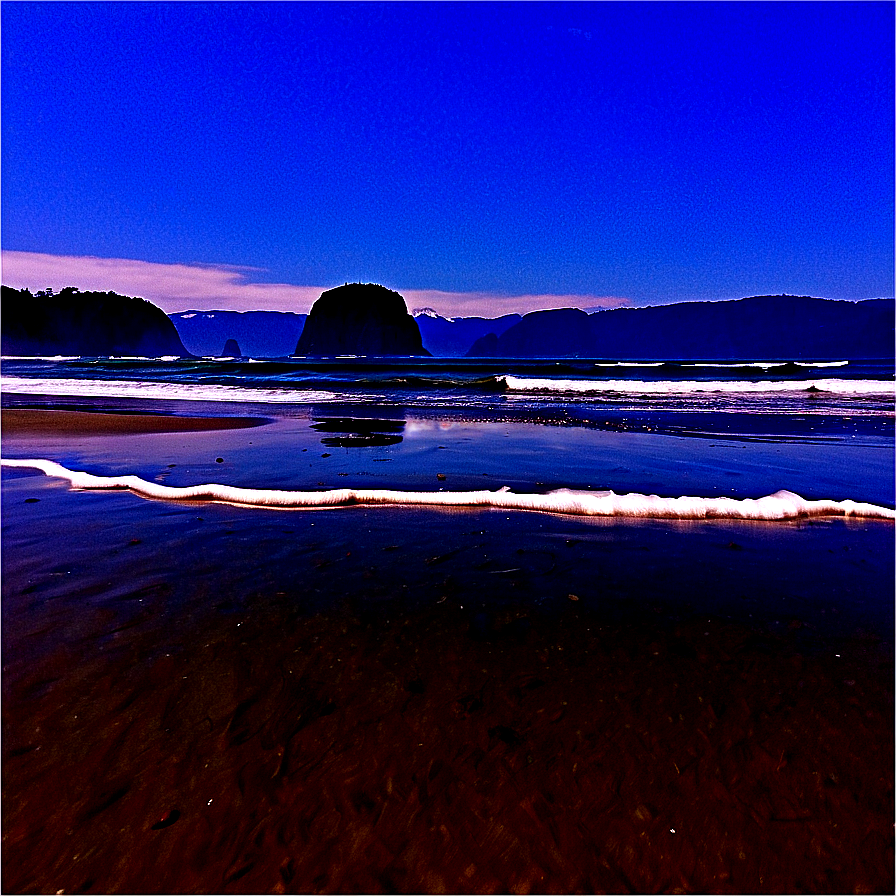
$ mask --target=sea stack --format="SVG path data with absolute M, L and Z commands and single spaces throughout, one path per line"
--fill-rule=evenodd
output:
M 220 357 L 231 358 L 238 358 L 242 357 L 242 352 L 236 339 L 232 338 L 228 338 L 225 343 L 222 353 Z
M 423 348 L 418 324 L 409 313 L 404 298 L 398 293 L 378 284 L 353 283 L 325 291 L 315 303 L 306 321 L 295 351 L 295 355 L 310 356 L 356 355 L 363 356 L 430 356 L 429 352 Z

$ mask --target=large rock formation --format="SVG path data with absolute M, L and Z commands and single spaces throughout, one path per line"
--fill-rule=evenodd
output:
M 82 292 L 71 286 L 57 293 L 47 290 L 34 295 L 28 290 L 2 286 L 2 354 L 12 356 L 42 356 L 63 355 L 97 357 L 112 356 L 138 356 L 142 357 L 189 356 L 172 322 L 161 309 L 143 299 L 124 296 L 109 292 Z
M 227 358 L 238 358 L 243 357 L 240 347 L 236 339 L 229 338 L 225 343 L 221 356 Z
M 295 354 L 306 356 L 361 355 L 388 356 L 427 356 L 431 354 L 423 348 L 418 325 L 408 312 L 402 295 L 380 285 L 353 283 L 325 291 L 313 305 L 297 344 Z
M 499 336 L 482 337 L 467 353 L 471 357 L 581 357 L 626 360 L 804 360 L 885 359 L 894 357 L 894 300 L 883 299 L 852 302 L 783 295 L 754 297 L 731 301 L 682 303 L 650 307 L 617 309 L 589 314 L 568 309 L 530 313 Z

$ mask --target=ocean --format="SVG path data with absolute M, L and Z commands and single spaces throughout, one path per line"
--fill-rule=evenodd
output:
M 453 466 L 452 489 L 458 486 L 457 473 L 470 460 L 488 457 L 489 477 L 510 477 L 506 483 L 529 493 L 543 492 L 548 480 L 557 488 L 637 491 L 649 484 L 664 498 L 762 498 L 755 490 L 803 492 L 812 500 L 855 500 L 893 506 L 892 451 L 894 427 L 894 378 L 891 364 L 864 362 L 797 363 L 754 361 L 727 364 L 654 362 L 422 360 L 151 360 L 11 359 L 4 362 L 1 386 L 6 405 L 38 407 L 43 403 L 94 409 L 117 407 L 169 413 L 203 414 L 209 405 L 228 415 L 288 418 L 322 434 L 320 445 L 350 452 L 361 479 L 339 485 L 371 485 L 370 478 L 386 481 L 393 492 L 404 484 L 395 469 L 406 469 L 407 486 L 420 484 L 405 443 L 418 444 L 435 420 Z M 620 469 L 595 469 L 586 458 L 649 450 L 647 441 L 634 435 L 667 436 L 671 456 L 690 452 L 694 465 L 711 470 L 716 455 L 720 474 L 728 462 L 698 439 L 746 447 L 768 464 L 763 479 L 748 475 L 722 490 L 715 475 L 676 481 L 673 471 L 639 479 Z M 486 442 L 499 426 L 514 434 L 512 455 L 526 454 L 524 441 L 532 440 L 531 456 L 521 465 L 501 462 L 508 451 Z M 545 427 L 564 429 L 569 449 L 553 453 L 540 443 Z M 257 471 L 260 480 L 225 483 L 245 489 L 270 490 L 271 472 Z M 306 492 L 317 483 L 302 480 L 299 473 L 293 482 L 278 476 L 277 487 Z M 842 473 L 830 495 L 823 491 L 833 466 Z M 774 471 L 773 454 L 799 468 Z M 633 435 L 609 449 L 610 433 Z M 653 511 L 671 517 L 677 511 L 667 504 Z M 371 466 L 372 462 L 392 461 L 390 468 Z M 645 506 L 630 513 L 650 513 Z M 253 503 L 247 493 L 240 502 Z
M 98 892 L 863 892 L 893 890 L 894 371 L 890 361 L 680 363 L 579 360 L 331 359 L 7 359 L 2 360 L 3 890 Z

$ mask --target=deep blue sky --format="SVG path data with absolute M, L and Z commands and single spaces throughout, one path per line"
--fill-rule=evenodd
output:
M 326 286 L 352 280 L 377 281 L 398 289 L 499 295 L 617 297 L 638 304 L 783 292 L 852 299 L 894 294 L 894 3 L 574 4 L 4 3 L 2 7 L 2 247 L 5 252 L 126 259 L 169 265 L 239 266 L 241 282 Z

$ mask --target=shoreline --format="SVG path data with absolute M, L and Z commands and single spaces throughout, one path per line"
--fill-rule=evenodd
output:
M 496 421 L 457 419 L 448 407 L 442 417 L 408 408 L 386 409 L 352 406 L 269 407 L 170 402 L 94 407 L 4 408 L 0 420 L 4 459 L 56 461 L 71 470 L 87 470 L 101 476 L 134 476 L 171 487 L 191 490 L 209 483 L 242 490 L 241 499 L 264 504 L 265 492 L 295 492 L 298 504 L 314 503 L 303 495 L 349 490 L 371 496 L 386 491 L 408 495 L 433 494 L 436 503 L 451 503 L 450 493 L 499 493 L 504 486 L 516 495 L 544 495 L 565 490 L 586 493 L 589 504 L 601 493 L 642 496 L 655 506 L 645 516 L 679 516 L 670 503 L 688 497 L 720 505 L 731 499 L 736 517 L 753 502 L 788 491 L 810 502 L 854 502 L 892 510 L 894 493 L 893 446 L 875 437 L 809 443 L 799 439 L 745 439 L 729 433 L 708 437 L 652 431 L 618 431 L 578 426 L 547 426 L 543 420 Z
M 72 470 L 47 459 L 4 459 L 0 464 L 11 469 L 37 470 L 52 478 L 67 480 L 73 489 L 114 490 L 126 488 L 135 495 L 152 500 L 212 502 L 262 509 L 315 509 L 357 506 L 407 506 L 434 509 L 481 508 L 615 519 L 718 520 L 783 521 L 835 516 L 861 519 L 894 520 L 896 516 L 894 509 L 863 502 L 807 501 L 795 493 L 782 491 L 756 499 L 704 498 L 689 496 L 666 498 L 645 494 L 559 490 L 546 493 L 518 494 L 508 489 L 467 491 L 420 491 L 344 488 L 326 491 L 273 490 L 208 484 L 174 487 L 147 481 L 136 476 L 110 477 Z
M 847 444 L 855 438 L 892 448 L 895 422 L 889 404 L 883 413 L 854 416 L 850 409 L 838 406 L 822 407 L 815 401 L 795 407 L 789 412 L 715 406 L 715 396 L 707 396 L 692 407 L 636 407 L 634 403 L 581 406 L 574 395 L 556 395 L 556 400 L 530 408 L 516 403 L 523 395 L 495 396 L 484 403 L 466 398 L 458 405 L 434 402 L 411 391 L 393 391 L 387 399 L 375 394 L 367 402 L 324 392 L 315 397 L 313 388 L 290 401 L 279 396 L 271 402 L 262 391 L 255 399 L 249 392 L 240 398 L 219 396 L 165 397 L 23 393 L 1 392 L 2 409 L 40 409 L 79 412 L 143 414 L 169 416 L 278 418 L 320 416 L 364 419 L 373 416 L 476 424 L 517 425 L 533 424 L 553 428 L 625 434 L 660 434 L 698 440 L 724 439 L 738 443 Z

